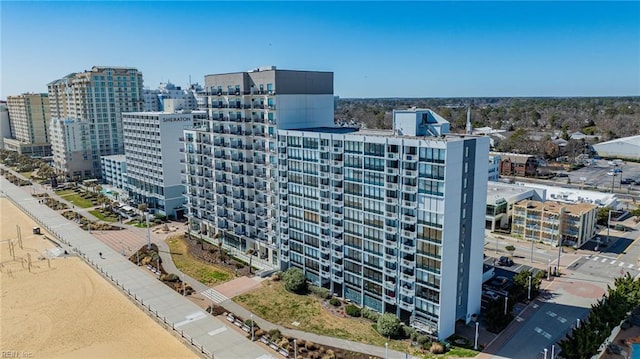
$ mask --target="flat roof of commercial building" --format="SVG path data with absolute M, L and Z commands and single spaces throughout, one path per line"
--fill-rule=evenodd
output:
M 573 204 L 548 201 L 544 202 L 529 200 L 522 200 L 515 205 L 520 206 L 524 206 L 526 205 L 528 209 L 543 210 L 547 212 L 551 212 L 558 213 L 564 208 L 567 212 L 572 213 L 576 213 L 578 214 L 590 211 L 599 206 L 585 203 L 579 203 Z
M 530 192 L 534 193 L 535 189 L 522 186 L 503 183 L 499 182 L 489 181 L 487 185 L 487 204 L 497 204 L 500 200 L 504 200 L 507 202 L 512 202 L 508 200 L 524 193 Z

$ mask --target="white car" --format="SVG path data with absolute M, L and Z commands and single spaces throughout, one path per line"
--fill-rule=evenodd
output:
M 486 290 L 488 291 L 483 291 L 482 296 L 488 299 L 495 300 L 499 299 L 500 297 L 499 295 L 492 291 L 490 291 Z
M 617 174 L 612 171 L 608 171 L 610 172 L 607 172 L 607 175 L 611 176 L 615 176 Z

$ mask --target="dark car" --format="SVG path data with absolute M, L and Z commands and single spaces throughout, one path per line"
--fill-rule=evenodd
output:
M 498 261 L 498 265 L 503 266 L 512 266 L 514 263 L 512 259 L 508 257 L 504 256 L 501 256 Z
M 621 184 L 632 184 L 636 182 L 632 179 L 630 178 L 626 178 L 621 180 Z

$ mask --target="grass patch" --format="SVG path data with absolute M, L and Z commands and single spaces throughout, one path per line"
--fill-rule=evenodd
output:
M 74 193 L 74 194 L 65 195 L 61 197 L 75 205 L 82 208 L 89 208 L 95 206 L 94 202 L 89 199 L 86 199 L 79 195 Z
M 27 179 L 31 179 L 32 177 L 32 171 L 27 171 L 29 172 L 20 172 L 18 173 Z
M 410 350 L 410 345 L 408 341 L 387 340 L 373 329 L 370 321 L 360 318 L 340 318 L 329 313 L 323 306 L 320 300 L 310 295 L 299 295 L 285 291 L 282 282 L 267 281 L 263 287 L 234 298 L 236 302 L 268 321 L 290 328 L 338 338 L 380 346 L 384 346 L 384 342 L 389 342 L 389 348 L 405 352 Z M 294 321 L 301 323 L 298 327 L 291 326 Z
M 115 215 L 111 215 L 113 214 L 106 215 L 100 211 L 98 210 L 93 210 L 88 212 L 90 213 L 100 220 L 108 222 L 116 222 L 118 221 L 118 217 Z
M 452 346 L 451 349 L 444 354 L 439 354 L 439 355 L 427 353 L 422 356 L 425 359 L 444 359 L 465 358 L 469 358 L 476 357 L 480 352 L 469 349 Z
M 169 246 L 172 259 L 177 268 L 181 271 L 206 285 L 220 284 L 218 283 L 229 281 L 234 276 L 231 272 L 214 265 L 203 263 L 189 254 L 187 249 L 187 245 L 183 238 L 170 237 L 166 241 Z
M 72 189 L 66 189 L 64 190 L 56 190 L 55 193 L 60 196 L 65 196 L 77 193 Z
M 147 226 L 146 221 L 140 221 L 136 219 L 135 219 L 125 222 L 125 224 L 134 226 L 140 228 L 146 228 Z M 149 223 L 150 227 L 153 227 L 153 222 L 151 222 Z

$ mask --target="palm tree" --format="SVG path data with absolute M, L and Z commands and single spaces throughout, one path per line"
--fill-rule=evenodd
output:
M 141 213 L 139 222 L 141 222 L 142 223 L 144 219 L 144 215 L 147 209 L 147 205 L 144 203 L 142 203 L 138 205 L 138 209 L 139 209 Z
M 252 248 L 248 249 L 247 253 L 249 256 L 249 274 L 253 273 L 252 272 L 252 263 L 253 255 L 255 252 L 256 251 Z

